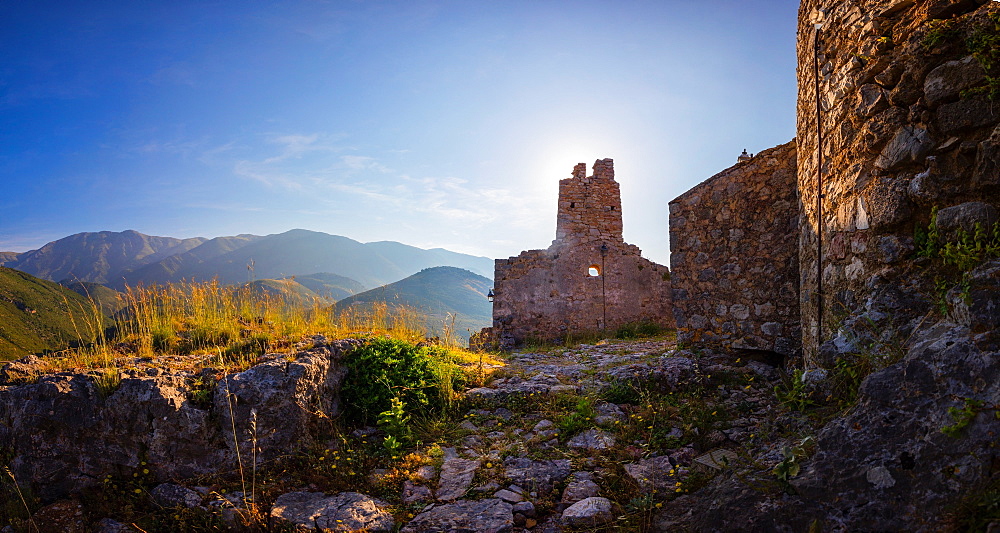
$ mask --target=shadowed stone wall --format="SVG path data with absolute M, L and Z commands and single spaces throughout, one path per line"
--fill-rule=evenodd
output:
M 804 209 L 801 221 L 801 302 L 804 346 L 808 363 L 829 366 L 833 358 L 819 356 L 817 334 L 824 341 L 835 340 L 843 317 L 880 307 L 895 320 L 919 322 L 923 311 L 907 301 L 874 301 L 871 296 L 887 286 L 906 284 L 898 280 L 913 264 L 915 226 L 927 227 L 934 207 L 941 209 L 937 222 L 943 231 L 995 222 L 1000 201 L 1000 101 L 990 101 L 986 90 L 986 73 L 968 44 L 979 37 L 1000 35 L 1000 25 L 989 16 L 1000 12 L 1000 3 L 980 0 L 805 0 L 800 5 L 798 51 L 799 86 L 797 124 L 799 188 Z M 822 221 L 817 206 L 819 152 L 816 147 L 822 131 Z M 818 33 L 812 24 L 815 12 L 825 11 L 824 26 Z M 821 234 L 822 264 L 817 264 Z M 819 105 L 815 93 L 819 77 Z
M 558 340 L 569 334 L 614 328 L 630 322 L 648 321 L 672 327 L 669 270 L 642 257 L 639 247 L 625 243 L 623 239 L 619 184 L 615 181 L 612 159 L 595 161 L 592 176 L 587 176 L 585 163 L 576 165 L 571 177 L 560 181 L 556 239 L 548 249 L 526 251 L 515 257 L 496 260 L 492 335 L 505 347 L 515 346 L 529 339 Z
M 714 176 L 669 203 L 673 310 L 678 330 L 678 341 L 716 348 L 768 350 L 790 357 L 800 352 L 800 338 L 798 297 L 798 220 L 799 204 L 796 186 L 796 147 L 793 141 L 758 154 L 748 162 L 740 163 Z

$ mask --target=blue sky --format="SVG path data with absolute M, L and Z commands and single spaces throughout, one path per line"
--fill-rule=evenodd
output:
M 795 20 L 798 3 L 790 0 L 526 1 L 466 1 L 106 2 L 0 1 L 0 251 L 24 251 L 75 232 L 134 229 L 147 234 L 181 237 L 279 233 L 295 227 L 322 231 L 363 241 L 388 240 L 500 258 L 549 245 L 554 236 L 557 184 L 579 163 L 613 157 L 622 192 L 625 238 L 657 262 L 668 263 L 668 201 L 733 163 L 743 147 L 756 152 L 792 139 L 795 125 Z

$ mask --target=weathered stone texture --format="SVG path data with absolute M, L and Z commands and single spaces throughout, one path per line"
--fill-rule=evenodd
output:
M 670 231 L 673 302 L 679 342 L 728 349 L 752 349 L 774 351 L 790 357 L 799 352 L 798 265 L 798 213 L 800 208 L 796 190 L 796 147 L 793 141 L 759 154 L 748 162 L 738 164 L 716 175 L 672 201 L 670 205 Z
M 670 309 L 670 274 L 668 268 L 641 257 L 640 249 L 623 241 L 619 185 L 614 179 L 612 159 L 606 159 L 595 162 L 592 176 L 586 176 L 586 165 L 577 164 L 572 177 L 560 181 L 556 239 L 548 249 L 526 251 L 515 257 L 496 260 L 492 335 L 505 347 L 517 345 L 528 339 L 553 340 L 564 338 L 568 334 L 615 328 L 625 323 L 647 321 L 667 326 L 674 325 Z M 600 275 L 589 275 L 593 267 Z
M 800 265 L 800 302 L 806 362 L 818 364 L 818 335 L 830 340 L 844 315 L 857 312 L 883 284 L 898 283 L 898 273 L 906 267 L 916 225 L 927 227 L 933 206 L 944 210 L 970 202 L 981 202 L 980 208 L 1000 205 L 1000 151 L 996 150 L 996 139 L 1000 137 L 1000 107 L 984 94 L 969 94 L 985 85 L 986 73 L 965 44 L 975 32 L 994 31 L 988 15 L 1000 11 L 1000 4 L 983 0 L 915 1 L 866 0 L 803 0 L 799 10 L 797 139 L 798 153 L 798 186 L 802 202 Z M 822 130 L 822 221 L 818 221 L 817 194 L 819 184 L 817 139 Z M 812 25 L 813 13 L 825 11 L 824 26 L 818 34 Z M 822 264 L 817 264 L 818 234 L 822 235 Z M 898 322 L 912 319 L 904 310 Z M 819 107 L 816 92 L 817 70 L 819 81 Z
M 276 356 L 247 370 L 222 377 L 214 383 L 213 402 L 210 408 L 190 400 L 192 373 L 179 371 L 150 376 L 134 371 L 106 398 L 100 394 L 92 375 L 65 372 L 41 377 L 35 383 L 23 384 L 0 382 L 0 447 L 12 454 L 9 466 L 19 481 L 29 484 L 35 493 L 45 499 L 54 499 L 92 486 L 106 475 L 122 476 L 146 467 L 157 480 L 165 481 L 236 469 L 239 455 L 245 465 L 252 460 L 267 461 L 317 442 L 320 435 L 330 432 L 332 420 L 339 412 L 339 390 L 346 371 L 341 358 L 359 342 L 346 339 L 291 356 Z M 255 437 L 257 453 L 252 453 Z

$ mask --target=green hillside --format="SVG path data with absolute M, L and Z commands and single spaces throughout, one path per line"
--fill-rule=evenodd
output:
M 366 289 L 362 284 L 353 279 L 335 274 L 326 272 L 293 277 L 296 282 L 325 298 L 336 301 L 340 300 L 362 292 Z
M 464 269 L 452 267 L 436 267 L 423 270 L 400 281 L 346 298 L 337 303 L 337 309 L 345 309 L 349 306 L 382 302 L 392 305 L 403 305 L 414 308 L 428 316 L 428 331 L 430 335 L 442 335 L 446 325 L 451 328 L 451 317 L 455 319 L 453 332 L 456 337 L 467 340 L 470 333 L 492 324 L 492 305 L 486 298 L 493 281 Z
M 271 297 L 277 297 L 282 299 L 288 304 L 300 306 L 311 306 L 317 301 L 323 304 L 329 304 L 333 302 L 322 297 L 317 293 L 297 282 L 297 280 L 289 278 L 278 280 L 271 279 L 259 280 L 245 284 L 256 292 Z
M 95 325 L 94 306 L 89 300 L 73 291 L 56 283 L 39 279 L 23 272 L 0 266 L 0 360 L 16 359 L 29 354 L 62 349 L 76 342 L 92 342 L 99 327 Z
M 113 289 L 101 284 L 90 282 L 74 282 L 70 283 L 63 283 L 64 286 L 88 299 L 97 303 L 100 308 L 106 315 L 110 316 L 119 311 L 124 307 L 124 303 L 121 298 L 121 293 Z

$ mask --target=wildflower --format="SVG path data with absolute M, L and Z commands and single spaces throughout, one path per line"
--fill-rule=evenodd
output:
M 492 468 L 493 466 L 494 465 L 490 462 L 489 461 L 486 465 L 487 468 Z
M 678 493 L 682 492 L 682 489 L 681 488 L 678 488 L 674 491 Z
M 682 485 L 682 482 L 678 482 L 674 485 L 677 486 L 678 486 L 678 487 Z
M 741 358 L 739 358 L 734 362 L 739 363 L 741 360 Z
M 319 461 L 323 461 L 325 460 L 325 456 L 321 456 L 319 459 Z
M 134 488 L 134 493 L 139 494 L 141 494 L 142 490 L 140 488 L 136 488 L 135 490 Z
M 143 469 L 143 474 L 148 474 L 150 473 L 149 469 Z
M 655 507 L 660 508 L 662 507 L 662 503 L 661 502 L 657 502 L 659 503 L 656 503 Z
M 717 413 L 717 411 L 714 411 L 710 414 L 713 416 L 715 416 Z

